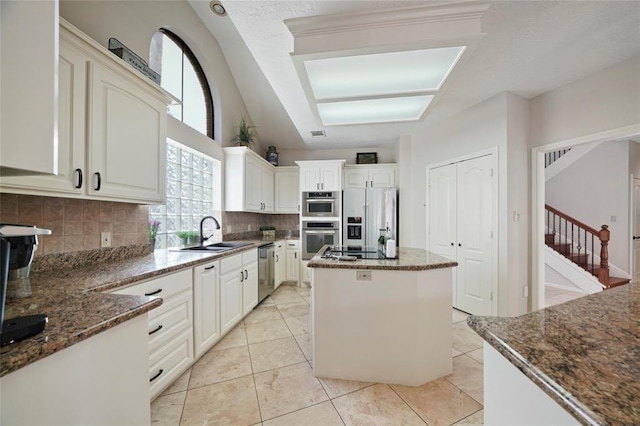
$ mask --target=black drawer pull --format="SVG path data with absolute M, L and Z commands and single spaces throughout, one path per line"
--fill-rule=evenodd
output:
M 208 267 L 203 268 L 205 269 L 203 270 L 210 270 L 216 267 L 214 266 L 216 265 L 212 265 Z
M 159 289 L 157 290 L 149 293 L 145 293 L 145 296 L 150 296 L 158 294 L 163 291 L 161 290 L 163 289 Z
M 150 382 L 154 381 L 156 379 L 163 373 L 163 369 L 160 369 L 158 373 L 150 379 Z
M 148 334 L 151 335 L 159 331 L 163 328 L 163 325 L 159 325 L 157 328 L 149 332 Z
M 244 280 L 247 280 L 248 278 L 248 272 L 245 268 L 244 272 L 245 276 L 244 274 Z
M 94 189 L 95 191 L 99 191 L 101 188 L 101 176 L 99 172 L 94 173 L 94 174 L 97 178 L 97 185 Z
M 83 177 L 82 170 L 78 168 L 76 171 L 78 178 L 78 182 L 76 186 L 75 187 L 76 189 L 80 189 L 82 187 L 83 181 Z

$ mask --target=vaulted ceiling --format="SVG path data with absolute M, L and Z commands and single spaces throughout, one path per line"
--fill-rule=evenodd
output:
M 371 147 L 392 145 L 399 136 L 417 133 L 431 124 L 452 116 L 473 105 L 504 91 L 510 91 L 526 98 L 534 97 L 640 54 L 640 1 L 490 1 L 480 20 L 482 36 L 468 38 L 468 48 L 421 119 L 415 122 L 336 126 L 323 126 L 305 92 L 294 63 L 294 37 L 284 21 L 312 18 L 330 22 L 363 14 L 382 16 L 413 8 L 478 5 L 479 1 L 334 1 L 330 0 L 300 1 L 277 1 L 223 0 L 228 16 L 217 16 L 210 11 L 209 0 L 187 0 L 220 44 L 253 121 L 259 128 L 260 138 L 264 145 L 275 144 L 280 149 L 317 149 Z M 327 137 L 313 138 L 310 130 L 324 130 Z M 337 40 L 335 47 L 327 45 L 326 50 L 341 50 Z M 406 41 L 406 50 L 416 47 Z M 404 49 L 396 43 L 392 49 Z M 399 35 L 400 44 L 405 42 Z

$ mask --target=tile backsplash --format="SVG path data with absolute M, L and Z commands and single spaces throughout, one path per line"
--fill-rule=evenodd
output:
M 39 237 L 39 245 L 36 255 L 71 252 L 100 248 L 100 232 L 112 232 L 112 247 L 120 247 L 137 244 L 143 244 L 148 241 L 148 206 L 125 203 L 64 198 L 9 194 L 1 193 L 0 198 L 0 222 L 33 225 L 52 230 L 52 235 Z
M 258 231 L 261 226 L 274 226 L 276 230 L 283 231 L 289 230 L 296 231 L 299 227 L 299 215 L 295 214 L 269 214 L 269 215 L 257 213 L 235 212 L 223 212 L 222 219 L 223 240 L 225 235 Z

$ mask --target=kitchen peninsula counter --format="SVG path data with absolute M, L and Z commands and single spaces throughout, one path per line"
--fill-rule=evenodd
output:
M 146 255 L 123 254 L 120 258 L 110 261 L 92 262 L 85 259 L 77 266 L 66 257 L 59 261 L 64 265 L 57 269 L 31 273 L 29 280 L 31 294 L 27 297 L 8 299 L 5 308 L 5 320 L 15 317 L 40 313 L 46 314 L 49 320 L 43 333 L 4 347 L 0 349 L 0 378 L 10 373 L 145 313 L 161 305 L 162 298 L 112 294 L 108 292 L 131 284 L 188 268 L 211 260 L 235 254 L 259 246 L 264 241 L 250 240 L 250 245 L 216 254 L 158 250 Z
M 640 423 L 640 330 L 640 286 L 629 284 L 527 314 L 515 318 L 469 317 L 468 323 L 485 341 L 485 386 L 504 379 L 506 370 L 511 370 L 510 377 L 522 376 L 523 386 L 535 384 L 529 393 L 540 392 L 565 415 L 570 414 L 562 424 L 573 422 L 588 425 L 623 424 L 636 424 Z M 520 424 L 535 424 L 536 419 L 532 419 L 525 410 L 529 407 L 518 407 L 504 411 L 509 402 L 502 399 L 492 404 L 492 399 L 485 396 L 485 422 L 516 421 Z M 506 391 L 517 395 L 523 404 L 530 405 L 531 398 L 512 387 Z M 492 357 L 500 370 L 487 371 L 487 351 L 495 353 Z M 511 418 L 504 419 L 504 413 L 512 412 Z M 553 410 L 537 410 L 542 415 Z
M 311 302 L 313 353 L 313 372 L 317 377 L 418 386 L 449 374 L 452 369 L 452 333 L 451 314 L 452 292 L 452 268 L 458 263 L 421 249 L 399 247 L 397 259 L 360 259 L 353 261 L 336 260 L 314 256 L 308 264 L 312 272 Z M 319 252 L 324 253 L 326 247 Z

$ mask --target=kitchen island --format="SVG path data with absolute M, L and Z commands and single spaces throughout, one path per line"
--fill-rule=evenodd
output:
M 640 424 L 640 418 L 640 309 L 640 287 L 636 284 L 629 284 L 514 318 L 469 317 L 468 323 L 484 340 L 485 424 L 518 424 L 522 425 L 563 424 L 603 425 L 608 424 Z
M 452 269 L 457 263 L 422 249 L 400 247 L 397 259 L 361 259 L 350 261 L 327 259 L 317 255 L 311 259 L 308 265 L 312 269 L 311 318 L 314 375 L 319 377 L 417 386 L 449 374 L 452 368 L 452 325 L 451 321 Z

